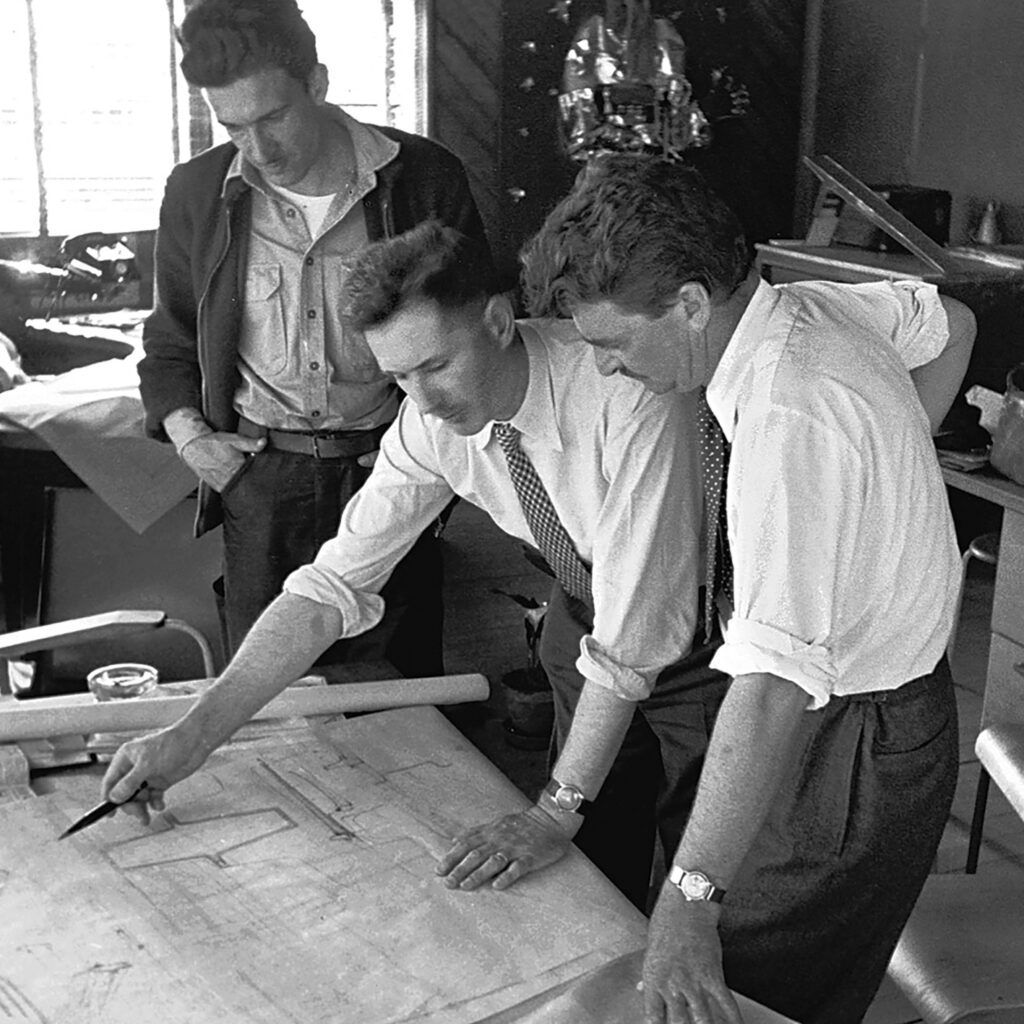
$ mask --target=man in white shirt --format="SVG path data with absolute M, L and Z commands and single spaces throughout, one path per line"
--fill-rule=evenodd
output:
M 474 241 L 434 222 L 365 250 L 350 270 L 348 327 L 362 332 L 378 363 L 408 395 L 386 435 L 369 480 L 347 504 L 336 537 L 324 544 L 312 563 L 292 573 L 216 684 L 177 725 L 121 747 L 108 772 L 103 791 L 116 801 L 125 799 L 146 779 L 145 802 L 160 808 L 165 789 L 194 770 L 256 710 L 304 672 L 328 643 L 372 629 L 383 613 L 382 587 L 423 529 L 457 494 L 487 511 L 504 531 L 532 544 L 535 537 L 494 425 L 511 425 L 565 532 L 585 592 L 573 600 L 592 604 L 593 615 L 576 651 L 575 666 L 550 665 L 553 685 L 566 703 L 552 783 L 529 811 L 478 826 L 456 843 L 437 868 L 450 887 L 474 888 L 486 881 L 501 889 L 561 856 L 585 821 L 588 801 L 599 814 L 605 775 L 625 774 L 635 803 L 652 808 L 660 785 L 668 799 L 667 818 L 690 797 L 725 678 L 706 669 L 709 653 L 683 665 L 652 695 L 661 670 L 689 654 L 698 617 L 701 499 L 693 426 L 694 402 L 651 395 L 633 381 L 602 377 L 570 321 L 515 321 L 508 297 L 494 293 Z M 643 708 L 651 709 L 651 730 L 668 749 L 659 779 L 631 783 L 632 763 L 612 769 L 625 735 L 629 763 L 635 731 L 646 729 Z M 633 809 L 614 798 L 603 813 L 621 824 L 582 844 L 597 862 L 623 844 L 624 826 L 635 848 L 653 845 L 654 821 L 634 835 Z M 647 895 L 650 853 L 639 867 L 648 873 L 628 882 L 638 903 Z M 560 682 L 566 674 L 582 675 L 581 694 L 566 694 Z M 569 602 L 561 599 L 548 614 L 566 616 Z M 647 753 L 646 734 L 635 742 Z
M 804 1023 L 851 1024 L 862 1019 L 931 864 L 951 803 L 958 762 L 956 707 L 944 654 L 959 584 L 959 556 L 930 432 L 944 417 L 962 379 L 975 333 L 970 311 L 919 281 L 848 286 L 816 281 L 773 287 L 758 279 L 737 220 L 691 169 L 657 160 L 605 156 L 584 172 L 568 197 L 554 210 L 524 258 L 532 311 L 558 309 L 570 313 L 604 374 L 629 374 L 656 392 L 706 390 L 707 402 L 732 447 L 725 492 L 735 591 L 721 602 L 725 640 L 710 663 L 734 679 L 716 721 L 693 809 L 652 917 L 644 974 L 646 1022 L 741 1022 L 729 987 Z

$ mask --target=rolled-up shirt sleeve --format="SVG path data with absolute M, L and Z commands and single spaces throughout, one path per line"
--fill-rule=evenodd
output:
M 861 344 L 869 344 L 885 339 L 896 353 L 906 369 L 912 370 L 933 360 L 943 351 L 949 340 L 948 320 L 936 286 L 922 281 L 899 280 L 873 282 L 853 285 L 830 282 L 814 282 L 815 294 L 808 297 L 811 302 L 827 301 L 832 308 L 843 310 L 853 323 L 867 323 L 871 325 L 870 335 L 862 336 Z
M 384 613 L 384 602 L 379 593 L 399 561 L 409 551 L 427 525 L 442 511 L 454 493 L 439 472 L 434 447 L 413 404 L 406 398 L 396 420 L 383 437 L 379 454 L 368 480 L 344 508 L 337 535 L 322 546 L 313 562 L 292 572 L 284 582 L 283 591 L 340 609 L 344 623 L 339 638 L 356 636 L 376 626 Z
M 861 457 L 849 438 L 812 414 L 785 408 L 770 408 L 736 428 L 728 484 L 729 540 L 734 566 L 733 614 L 726 625 L 724 643 L 711 661 L 711 666 L 733 677 L 765 672 L 790 680 L 809 694 L 813 709 L 829 701 L 838 679 L 834 638 L 842 632 L 838 621 L 856 613 L 847 605 L 856 598 L 843 576 L 854 561 L 853 539 L 865 533 L 857 519 L 863 506 Z
M 890 307 L 893 311 L 893 321 L 889 326 L 889 339 L 907 369 L 912 370 L 933 360 L 944 350 L 949 338 L 948 320 L 936 286 L 928 283 L 908 280 L 888 282 L 896 301 Z
M 661 670 L 690 651 L 697 617 L 697 589 L 700 583 L 700 534 L 702 499 L 695 427 L 695 399 L 691 396 L 674 395 L 657 398 L 648 396 L 611 428 L 602 449 L 603 471 L 608 484 L 594 533 L 592 584 L 594 603 L 593 631 L 582 639 L 577 669 L 586 678 L 633 702 L 648 697 Z

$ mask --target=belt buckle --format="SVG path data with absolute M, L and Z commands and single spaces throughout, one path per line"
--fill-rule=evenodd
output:
M 320 459 L 327 457 L 320 453 L 319 443 L 320 439 L 315 433 L 311 437 L 313 453 L 313 458 Z

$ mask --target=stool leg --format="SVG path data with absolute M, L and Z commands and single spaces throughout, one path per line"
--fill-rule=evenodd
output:
M 951 632 L 947 642 L 946 653 L 951 666 L 953 661 L 962 608 L 963 598 L 967 577 L 969 564 L 972 558 L 971 551 L 969 547 L 964 553 L 961 560 L 961 577 Z
M 990 782 L 990 777 L 984 767 L 980 767 L 980 772 L 977 785 L 975 803 L 971 825 L 965 873 L 970 874 L 976 873 L 982 837 L 983 828 Z

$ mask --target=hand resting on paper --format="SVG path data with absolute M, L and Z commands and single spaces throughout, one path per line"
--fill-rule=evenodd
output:
M 212 432 L 194 437 L 178 448 L 178 455 L 198 477 L 218 492 L 223 492 L 242 471 L 249 457 L 265 447 L 265 440 L 261 438 L 248 438 L 231 432 Z
M 742 1017 L 736 1002 L 724 979 L 718 923 L 721 911 L 717 905 L 703 901 L 688 902 L 674 886 L 666 881 L 651 918 L 643 971 L 644 1024 L 742 1024 Z
M 472 890 L 490 881 L 494 889 L 506 889 L 527 874 L 552 864 L 565 855 L 581 822 L 576 815 L 566 816 L 564 823 L 536 805 L 522 812 L 507 815 L 484 825 L 472 828 L 455 837 L 452 847 L 436 866 L 437 874 L 444 876 L 444 884 L 449 888 Z
M 121 809 L 148 824 L 151 811 L 158 812 L 164 810 L 164 793 L 171 786 L 187 777 L 199 768 L 206 759 L 207 752 L 181 734 L 181 730 L 173 725 L 148 735 L 127 741 L 115 753 L 102 782 L 102 798 L 122 805 Z M 144 780 L 149 784 L 136 793 Z

